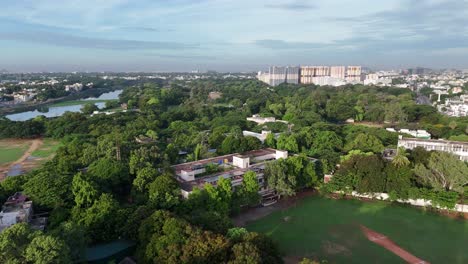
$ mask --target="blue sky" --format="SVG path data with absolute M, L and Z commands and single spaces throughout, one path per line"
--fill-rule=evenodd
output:
M 354 64 L 386 69 L 418 66 L 468 68 L 468 0 L 301 0 L 73 0 L 15 0 L 3 1 L 0 11 L 0 67 L 13 71 L 186 71 L 194 69 L 213 69 L 223 71 L 248 71 L 265 69 L 269 65 L 313 65 Z

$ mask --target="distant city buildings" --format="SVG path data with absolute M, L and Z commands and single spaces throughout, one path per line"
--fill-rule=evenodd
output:
M 272 86 L 276 86 L 283 83 L 298 84 L 311 84 L 324 85 L 339 86 L 348 83 L 360 83 L 363 79 L 361 66 L 307 66 L 293 67 L 289 66 L 285 67 L 271 66 L 268 72 L 258 72 L 257 79 Z

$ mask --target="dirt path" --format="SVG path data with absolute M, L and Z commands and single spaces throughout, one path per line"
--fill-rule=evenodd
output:
M 366 236 L 370 241 L 375 243 L 385 248 L 400 257 L 408 263 L 415 264 L 428 264 L 429 262 L 423 260 L 413 255 L 400 247 L 387 237 L 381 234 L 362 225 L 361 224 L 361 229 Z
M 43 140 L 41 139 L 33 139 L 30 146 L 19 159 L 5 166 L 1 167 L 0 168 L 0 181 L 1 181 L 6 178 L 6 175 L 10 169 L 16 165 L 21 164 L 22 164 L 30 157 L 32 153 L 36 150 L 43 144 Z

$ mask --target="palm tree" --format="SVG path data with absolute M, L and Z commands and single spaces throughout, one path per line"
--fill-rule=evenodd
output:
M 396 156 L 393 158 L 392 163 L 395 166 L 399 168 L 402 167 L 409 165 L 410 163 L 409 159 L 407 158 L 407 154 L 405 148 L 401 147 L 398 147 Z

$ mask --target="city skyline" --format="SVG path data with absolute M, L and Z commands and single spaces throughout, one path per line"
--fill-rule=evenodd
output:
M 253 71 L 266 69 L 268 65 L 361 65 L 380 69 L 405 68 L 420 66 L 434 68 L 468 68 L 468 1 L 442 0 L 396 0 L 381 2 L 367 0 L 353 1 L 244 1 L 217 1 L 207 0 L 195 2 L 187 0 L 165 1 L 133 1 L 121 0 L 99 1 L 66 1 L 59 4 L 54 0 L 38 1 L 16 1 L 4 4 L 0 12 L 0 69 L 4 68 L 10 71 L 189 71 L 194 69 L 228 71 Z

